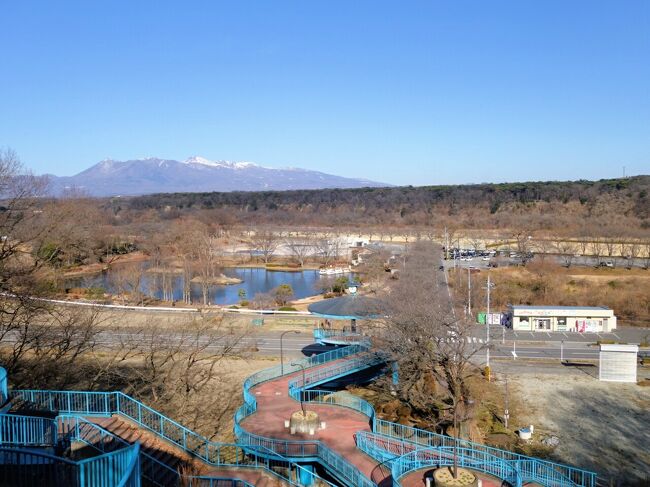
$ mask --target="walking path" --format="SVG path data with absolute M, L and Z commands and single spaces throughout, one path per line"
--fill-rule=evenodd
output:
M 257 401 L 257 411 L 242 421 L 241 425 L 247 431 L 254 434 L 275 439 L 300 440 L 319 440 L 354 465 L 365 475 L 369 478 L 377 462 L 357 449 L 354 438 L 356 433 L 360 431 L 371 431 L 368 417 L 351 409 L 338 406 L 307 404 L 306 408 L 317 413 L 321 421 L 326 423 L 326 429 L 316 431 L 314 435 L 299 433 L 291 435 L 289 429 L 284 428 L 284 421 L 289 419 L 292 413 L 300 410 L 300 403 L 291 398 L 288 394 L 288 381 L 301 377 L 301 373 L 297 373 L 278 378 L 258 385 L 251 390 Z M 325 365 L 329 366 L 336 362 L 331 362 Z

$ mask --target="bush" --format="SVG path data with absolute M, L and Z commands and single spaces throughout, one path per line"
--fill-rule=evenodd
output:
M 289 306 L 284 306 L 277 309 L 280 311 L 297 311 L 297 309 L 293 307 Z
M 249 306 L 249 304 L 250 304 L 248 300 L 244 300 L 240 301 L 240 306 L 245 307 Z
M 87 288 L 85 293 L 87 298 L 92 299 L 99 299 L 103 298 L 106 292 L 104 288 L 100 287 L 89 287 L 91 288 Z

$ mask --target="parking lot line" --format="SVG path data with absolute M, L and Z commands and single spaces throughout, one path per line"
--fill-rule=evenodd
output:
M 620 336 L 613 332 L 612 333 L 616 338 L 620 340 L 621 339 Z
M 564 337 L 568 338 L 568 335 L 566 333 L 562 332 L 562 335 L 564 335 Z

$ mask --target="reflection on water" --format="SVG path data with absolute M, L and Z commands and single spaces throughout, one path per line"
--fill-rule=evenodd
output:
M 244 280 L 241 284 L 211 286 L 209 292 L 209 302 L 217 304 L 235 304 L 240 300 L 239 293 L 242 288 L 245 292 L 246 299 L 251 299 L 258 293 L 266 293 L 282 284 L 289 284 L 292 288 L 296 299 L 308 297 L 320 293 L 324 285 L 334 280 L 332 277 L 320 276 L 317 270 L 306 270 L 299 272 L 268 271 L 263 268 L 225 268 L 223 274 Z M 110 271 L 91 276 L 85 276 L 66 280 L 66 287 L 100 287 L 110 293 L 116 293 L 116 287 Z M 141 291 L 147 295 L 162 299 L 162 291 L 157 283 L 158 279 L 155 274 L 145 273 L 140 286 Z M 183 279 L 182 275 L 173 275 L 173 292 L 174 300 L 182 300 Z M 201 286 L 197 283 L 191 283 L 191 298 L 194 303 L 202 302 Z

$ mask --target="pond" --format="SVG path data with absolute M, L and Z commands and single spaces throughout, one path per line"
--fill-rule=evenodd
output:
M 242 288 L 245 292 L 246 299 L 251 300 L 257 293 L 267 293 L 282 284 L 287 284 L 292 287 L 295 300 L 319 294 L 327 283 L 336 279 L 329 276 L 321 276 L 317 270 L 305 270 L 297 272 L 271 271 L 264 268 L 252 268 L 236 267 L 223 269 L 224 275 L 241 279 L 243 283 L 231 285 L 218 285 L 210 286 L 209 295 L 209 303 L 222 305 L 235 304 L 240 301 L 239 293 Z M 116 287 L 110 270 L 96 275 L 68 278 L 65 287 L 102 288 L 109 293 L 116 293 Z M 157 276 L 152 273 L 145 273 L 140 288 L 144 294 L 151 295 L 158 299 L 162 299 L 162 290 L 158 289 L 153 283 Z M 182 300 L 183 278 L 181 274 L 173 276 L 173 292 L 174 300 Z M 199 283 L 191 283 L 191 301 L 197 304 L 202 302 L 202 291 Z

